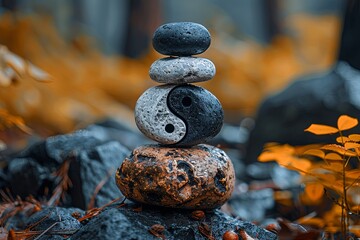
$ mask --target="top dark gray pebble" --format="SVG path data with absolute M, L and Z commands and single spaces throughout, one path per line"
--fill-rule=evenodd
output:
M 159 27 L 155 32 L 153 38 L 153 46 L 156 51 L 160 53 L 165 55 L 176 56 L 188 56 L 200 54 L 207 50 L 210 45 L 211 40 L 209 31 L 203 26 L 199 24 L 190 22 L 178 22 L 172 23 L 165 24 Z

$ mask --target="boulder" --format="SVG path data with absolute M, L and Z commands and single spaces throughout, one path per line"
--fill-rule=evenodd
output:
M 336 126 L 338 117 L 344 114 L 360 119 L 360 72 L 344 62 L 339 62 L 334 68 L 327 72 L 314 76 L 300 79 L 296 81 L 287 88 L 279 93 L 266 99 L 261 105 L 257 113 L 255 121 L 255 126 L 250 135 L 245 159 L 247 163 L 255 162 L 262 150 L 265 143 L 270 142 L 287 143 L 293 145 L 303 145 L 315 143 L 334 143 L 334 136 L 328 135 L 320 136 L 303 131 L 312 124 L 324 124 Z M 354 130 L 345 133 L 353 133 Z

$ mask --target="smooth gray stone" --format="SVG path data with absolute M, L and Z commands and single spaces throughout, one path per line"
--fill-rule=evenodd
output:
M 154 49 L 158 52 L 165 55 L 178 56 L 187 56 L 194 55 L 202 53 L 207 50 L 210 45 L 211 39 L 210 34 L 206 28 L 200 24 L 195 23 L 191 22 L 176 22 L 162 25 L 156 30 L 153 36 L 153 41 L 152 41 Z
M 212 79 L 215 75 L 216 70 L 214 64 L 209 60 L 204 58 L 188 57 L 170 57 L 166 58 L 163 58 L 156 61 L 151 65 L 149 73 L 151 79 L 155 81 L 160 83 L 177 84 L 200 82 L 206 81 Z
M 148 89 L 141 95 L 136 104 L 135 109 L 135 120 L 136 124 L 141 132 L 147 137 L 156 141 L 163 144 L 174 144 L 180 141 L 185 135 L 187 130 L 185 122 L 182 120 L 172 112 L 170 110 L 167 104 L 167 97 L 169 93 L 176 85 L 163 85 L 157 86 Z

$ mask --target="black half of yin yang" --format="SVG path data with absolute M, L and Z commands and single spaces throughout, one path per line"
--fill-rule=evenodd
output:
M 186 124 L 186 131 L 185 136 L 175 145 L 184 146 L 190 146 L 205 142 L 217 135 L 221 129 L 223 122 L 224 115 L 222 107 L 219 101 L 212 93 L 201 87 L 188 84 L 184 85 L 180 85 L 173 88 L 169 93 L 167 99 L 167 104 L 170 110 Z

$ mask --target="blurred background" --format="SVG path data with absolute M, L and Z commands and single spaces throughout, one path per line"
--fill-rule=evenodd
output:
M 234 126 L 238 135 L 239 125 L 251 129 L 254 124 L 253 120 L 262 101 L 267 97 L 280 91 L 298 77 L 328 71 L 337 63 L 342 25 L 346 2 L 341 0 L 229 0 L 225 1 L 209 0 L 154 0 L 150 1 L 140 0 L 2 0 L 0 11 L 0 43 L 2 47 L 0 53 L 0 139 L 3 146 L 22 146 L 26 143 L 23 132 L 42 137 L 69 132 L 108 117 L 114 118 L 135 129 L 132 111 L 136 101 L 143 91 L 157 84 L 148 77 L 148 70 L 154 60 L 164 57 L 152 49 L 151 40 L 153 32 L 160 24 L 177 21 L 194 21 L 202 24 L 211 31 L 212 41 L 210 48 L 200 56 L 212 60 L 217 68 L 216 77 L 210 81 L 198 84 L 214 93 L 223 105 L 227 126 Z M 244 141 L 236 134 L 237 142 Z

